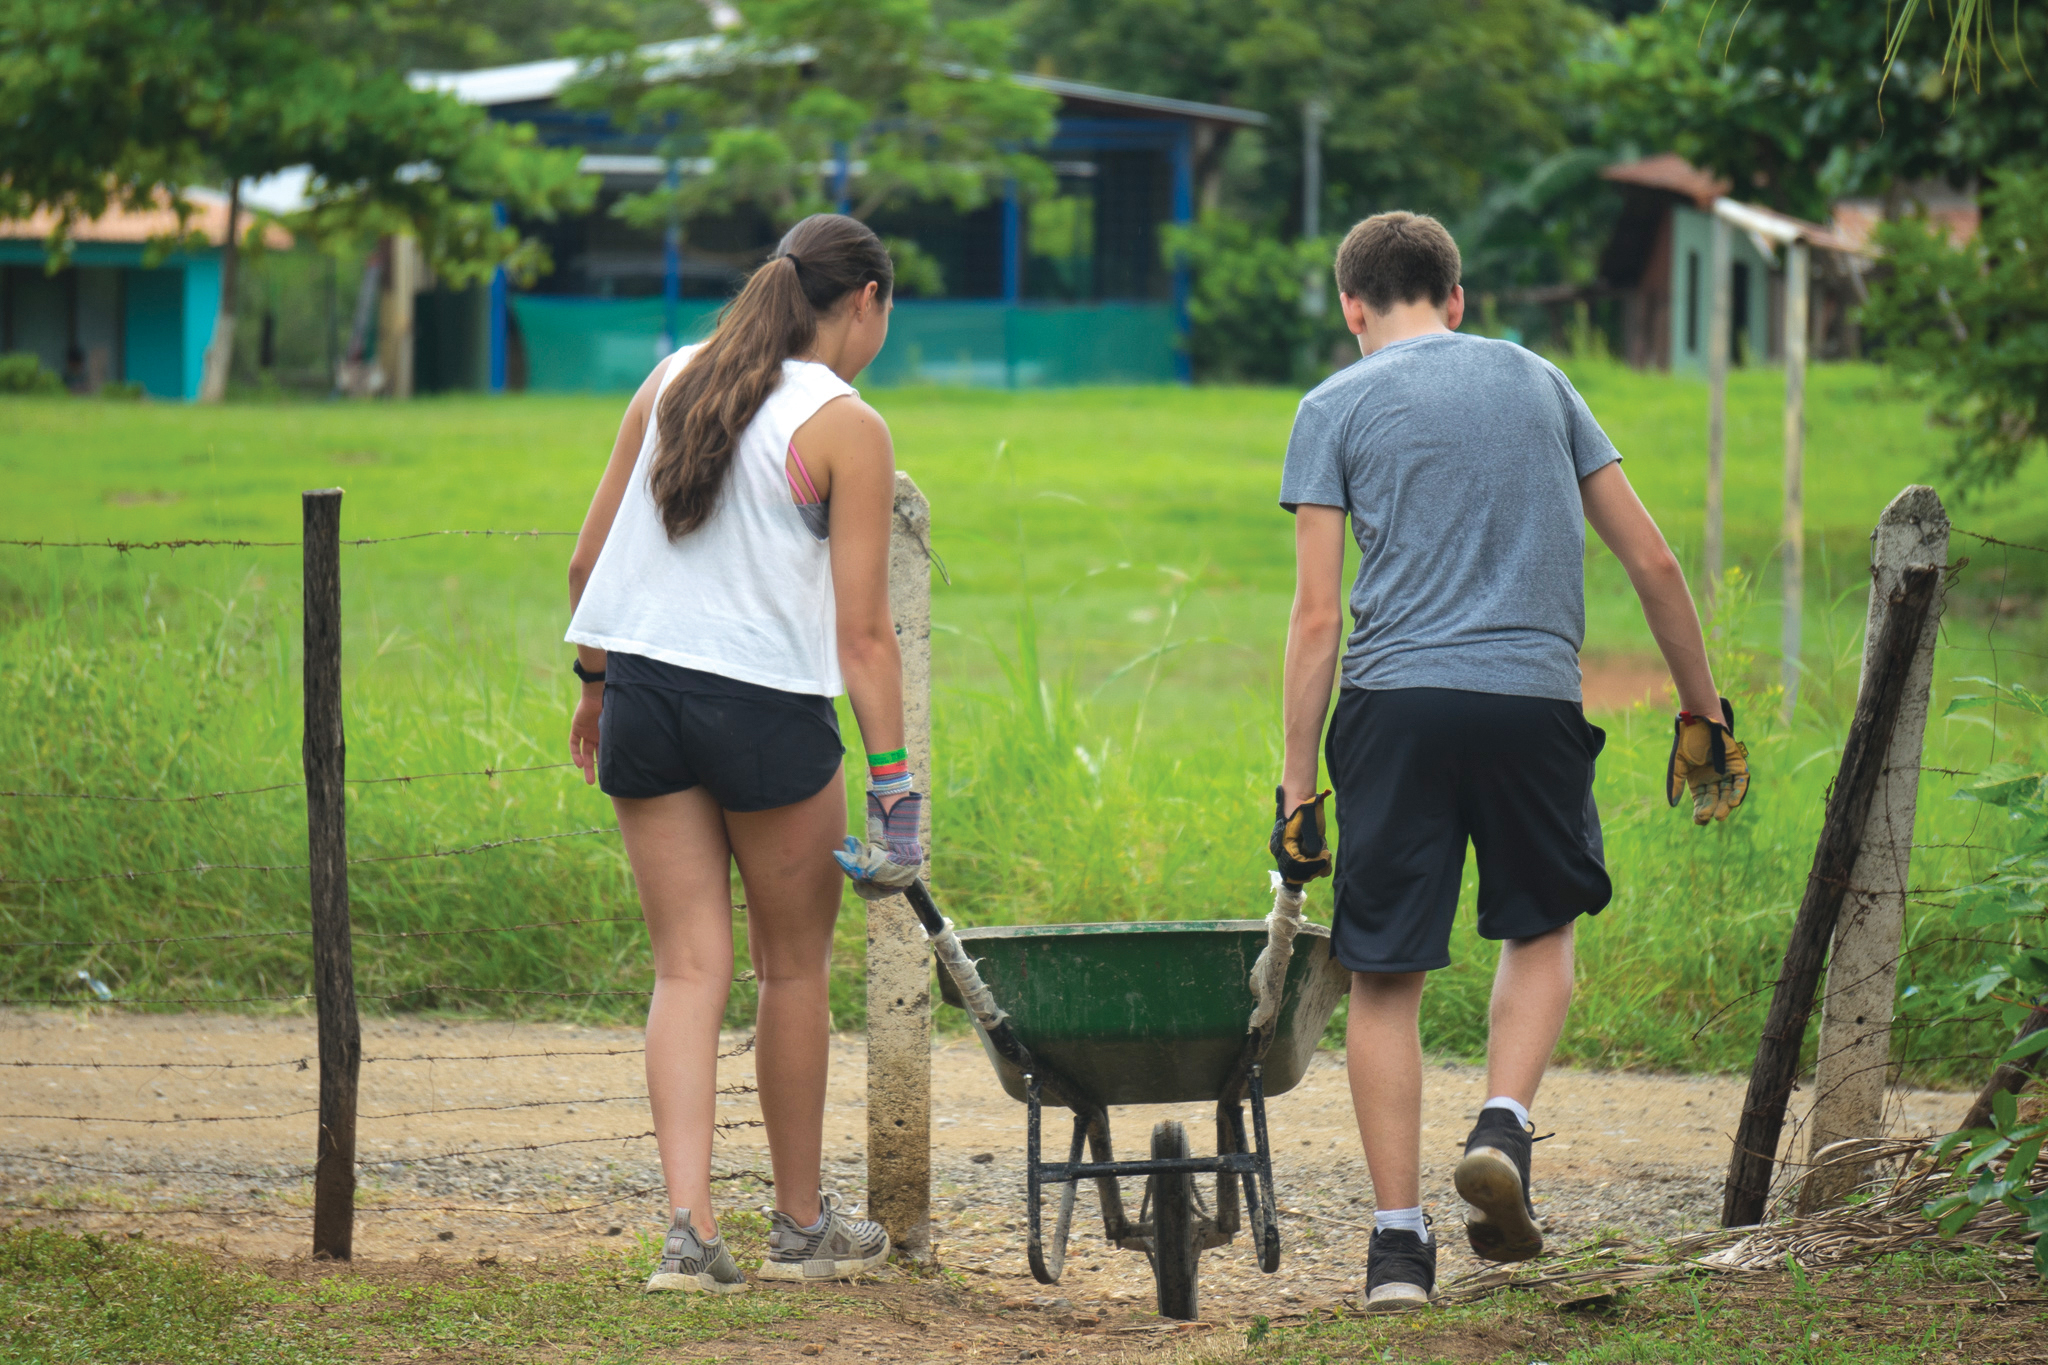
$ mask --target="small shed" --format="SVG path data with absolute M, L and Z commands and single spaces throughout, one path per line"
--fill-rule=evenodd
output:
M 188 188 L 184 194 L 196 211 L 181 225 L 167 193 L 159 190 L 155 207 L 138 212 L 117 208 L 72 228 L 70 264 L 52 274 L 45 245 L 55 217 L 48 213 L 0 223 L 0 352 L 31 352 L 75 392 L 90 393 L 111 382 L 138 384 L 149 396 L 190 401 L 198 395 L 204 353 L 212 334 L 220 293 L 221 248 L 227 233 L 228 204 L 225 194 Z M 275 226 L 265 229 L 266 246 L 289 248 L 291 236 Z M 160 260 L 146 261 L 151 243 L 180 243 Z
M 1705 374 L 1707 368 L 1712 228 L 1716 203 L 1726 199 L 1731 186 L 1673 154 L 1667 153 L 1609 166 L 1601 175 L 1623 191 L 1623 209 L 1599 263 L 1602 286 L 1619 298 L 1622 357 L 1633 367 Z M 1736 364 L 1778 361 L 1784 353 L 1784 276 L 1775 246 L 1769 236 L 1746 230 L 1733 235 L 1729 260 L 1730 360 Z M 1814 352 L 1825 359 L 1853 353 L 1857 345 L 1848 310 L 1862 297 L 1862 242 L 1838 230 L 1746 204 L 1744 209 L 1798 227 L 1802 239 L 1821 250 L 1816 259 L 1811 337 Z

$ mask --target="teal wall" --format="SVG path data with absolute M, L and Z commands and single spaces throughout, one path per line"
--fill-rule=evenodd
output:
M 1172 304 L 1163 301 L 1072 305 L 910 300 L 894 306 L 888 343 L 860 381 L 868 386 L 923 384 L 1002 388 L 1175 382 L 1176 337 Z M 515 294 L 512 304 L 526 358 L 528 389 L 535 391 L 629 390 L 638 386 L 659 358 L 664 306 L 659 299 L 608 299 Z M 685 342 L 707 332 L 720 304 L 706 300 L 684 300 L 679 325 Z
M 1672 370 L 1705 374 L 1711 301 L 1711 216 L 1690 207 L 1673 208 L 1670 312 L 1672 333 L 1670 351 Z M 1748 324 L 1735 355 L 1747 363 L 1760 363 L 1774 356 L 1769 317 L 1770 279 L 1779 271 L 1774 259 L 1757 251 L 1749 233 L 1731 227 L 1731 275 L 1736 264 L 1748 265 Z M 1697 313 L 1692 346 L 1688 347 L 1688 258 L 1696 256 L 1698 263 Z
M 83 267 L 121 267 L 123 379 L 141 384 L 150 396 L 191 401 L 198 393 L 205 349 L 210 339 L 220 291 L 219 251 L 177 253 L 146 269 L 143 264 L 145 249 L 141 244 L 79 243 L 73 247 L 72 264 Z M 39 241 L 0 240 L 0 263 L 44 265 L 47 257 Z
M 189 396 L 185 391 L 184 338 L 185 295 L 182 269 L 128 270 L 124 280 L 124 378 L 140 384 L 151 397 L 184 399 Z

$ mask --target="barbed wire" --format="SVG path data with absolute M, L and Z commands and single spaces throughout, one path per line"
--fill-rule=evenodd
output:
M 262 996 L 224 997 L 151 997 L 102 999 L 96 996 L 0 997 L 0 1005 L 205 1005 L 235 1003 L 267 1003 L 301 1001 L 316 998 L 310 994 L 278 994 Z M 601 990 L 568 992 L 531 989 L 499 988 L 434 983 L 395 992 L 356 992 L 357 1000 L 395 1000 L 441 991 L 574 999 L 605 997 L 646 998 L 647 990 Z M 731 978 L 736 985 L 756 982 L 756 973 L 750 969 Z
M 303 791 L 305 783 L 301 781 L 273 784 L 251 788 L 163 796 L 19 790 L 0 790 L 0 797 L 27 799 L 58 799 L 161 804 L 193 803 L 287 790 Z M 562 762 L 518 767 L 487 767 L 480 769 L 366 778 L 349 778 L 344 781 L 351 785 L 409 784 L 414 782 L 459 777 L 495 778 L 502 775 L 576 768 L 574 763 Z
M 49 878 L 23 878 L 0 875 L 0 884 L 48 886 L 106 880 L 133 880 L 150 877 L 187 874 L 196 875 L 229 870 L 268 872 L 307 870 L 309 863 L 276 864 L 210 863 L 201 862 L 190 867 L 122 871 Z M 356 865 L 464 856 L 514 845 L 536 843 L 590 835 L 617 833 L 617 826 L 588 828 L 536 836 L 523 836 L 483 842 L 470 846 L 413 853 L 355 856 L 346 860 L 349 865 Z
M 484 926 L 431 930 L 398 930 L 384 931 L 351 929 L 354 938 L 416 938 L 510 932 L 606 923 L 644 923 L 643 915 L 588 917 L 498 926 Z M 81 947 L 152 946 L 176 943 L 287 936 L 305 937 L 311 934 L 311 928 L 112 940 L 59 940 L 0 943 L 0 951 L 36 947 Z M 745 909 L 744 903 L 735 903 L 735 909 Z
M 0 1060 L 0 1066 L 45 1069 L 170 1069 L 193 1070 L 254 1069 L 293 1067 L 308 1070 L 313 1057 L 304 1056 L 268 1062 L 146 1062 L 58 1061 Z M 517 1059 L 596 1057 L 642 1055 L 645 1048 L 529 1052 L 506 1054 L 466 1054 L 458 1055 L 424 1054 L 402 1057 L 369 1056 L 361 1059 L 363 1064 L 409 1064 L 443 1062 L 482 1062 Z
M 1959 534 L 1989 545 L 1995 545 L 2010 549 L 2016 549 L 2035 553 L 2048 554 L 2048 548 L 2018 543 L 1952 526 L 1949 528 L 1953 534 Z
M 303 544 L 298 540 L 267 541 L 235 538 L 183 538 L 157 541 L 59 541 L 43 539 L 0 539 L 0 545 L 36 549 L 60 548 L 111 549 L 123 554 L 138 551 L 170 551 L 201 547 L 256 548 L 296 548 Z M 580 533 L 573 531 L 483 529 L 447 529 L 380 537 L 343 538 L 338 543 L 344 546 L 362 546 L 409 541 L 443 536 L 527 538 L 574 537 Z
M 267 1114 L 174 1116 L 169 1118 L 44 1114 L 0 1114 L 0 1120 L 21 1121 L 48 1121 L 78 1123 L 118 1123 L 139 1126 L 169 1126 L 184 1123 L 260 1122 L 279 1121 L 318 1113 L 318 1106 Z M 650 1097 L 644 1095 L 585 1097 L 555 1100 L 534 1100 L 495 1105 L 466 1105 L 379 1114 L 358 1113 L 357 1122 L 387 1121 L 464 1113 L 505 1112 L 538 1108 L 621 1102 L 646 1102 Z M 729 1131 L 763 1126 L 760 1119 L 718 1121 L 713 1126 L 716 1131 Z M 754 1086 L 738 1084 L 719 1088 L 715 1093 L 723 1095 L 757 1094 Z
M 122 553 L 157 550 L 174 551 L 186 548 L 215 546 L 239 548 L 284 548 L 297 547 L 302 543 L 296 540 L 276 541 L 218 538 L 186 538 L 158 541 L 57 541 L 42 539 L 0 539 L 0 545 L 36 549 L 63 548 L 110 549 Z

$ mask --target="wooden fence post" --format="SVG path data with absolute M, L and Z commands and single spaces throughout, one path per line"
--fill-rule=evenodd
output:
M 1703 543 L 1705 612 L 1711 624 L 1721 588 L 1724 551 L 1724 485 L 1727 377 L 1730 351 L 1731 311 L 1730 297 L 1731 229 L 1726 221 L 1716 214 L 1711 225 L 1708 350 L 1709 405 L 1705 519 Z
M 924 932 L 905 898 L 893 897 L 867 904 L 867 996 L 868 1018 L 867 1133 L 868 1213 L 887 1229 L 893 1246 L 913 1259 L 926 1259 L 930 1246 L 930 1066 L 931 968 Z M 930 856 L 933 774 L 931 746 L 929 504 L 909 475 L 897 472 L 890 559 L 890 600 L 903 666 L 903 700 L 909 761 L 927 795 L 922 834 Z
M 1779 1143 L 1821 970 L 1856 863 L 1875 794 L 1886 772 L 1888 751 L 1925 628 L 1938 598 L 1942 568 L 1920 565 L 1902 570 L 1899 585 L 1887 595 L 1883 624 L 1875 647 L 1868 650 L 1857 703 L 1805 888 L 1764 1025 L 1732 1151 L 1724 1193 L 1723 1226 L 1746 1226 L 1760 1221 L 1765 1211 Z
M 304 733 L 302 755 L 306 787 L 314 992 L 318 1019 L 319 1096 L 314 1189 L 313 1254 L 316 1259 L 348 1260 L 352 1253 L 358 1075 L 361 1052 L 352 963 L 345 806 L 345 748 L 341 698 L 341 622 L 339 568 L 339 529 L 342 489 L 324 489 L 303 493 Z
M 1910 868 L 1917 791 L 1941 606 L 1939 593 L 1923 624 L 1850 880 L 1850 888 L 1835 929 L 1823 1000 L 1813 1109 L 1809 1122 L 1809 1162 L 1833 1142 L 1881 1137 L 1897 973 Z M 1909 570 L 1946 567 L 1950 524 L 1934 489 L 1910 485 L 1885 509 L 1873 534 L 1872 571 L 1863 671 L 1867 678 L 1877 665 L 1876 651 L 1892 598 Z M 1814 1173 L 1801 1188 L 1801 1210 L 1819 1207 L 1848 1193 L 1859 1180 L 1860 1167 L 1848 1162 Z

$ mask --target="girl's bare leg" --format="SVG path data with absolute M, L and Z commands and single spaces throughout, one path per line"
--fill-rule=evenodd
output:
M 725 814 L 725 829 L 746 890 L 750 947 L 759 987 L 755 1062 L 774 1175 L 776 1208 L 805 1227 L 814 1224 L 822 1211 L 819 1203 L 830 1020 L 827 993 L 833 934 L 844 878 L 829 854 L 847 834 L 847 809 L 843 772 L 807 801 L 763 812 Z
M 721 807 L 701 787 L 661 797 L 613 800 L 653 948 L 655 983 L 648 1015 L 645 1059 L 648 1090 L 671 1209 L 689 1209 L 699 1235 L 715 1236 L 710 1185 L 711 1144 L 716 1118 L 716 1053 L 733 972 L 730 852 Z

